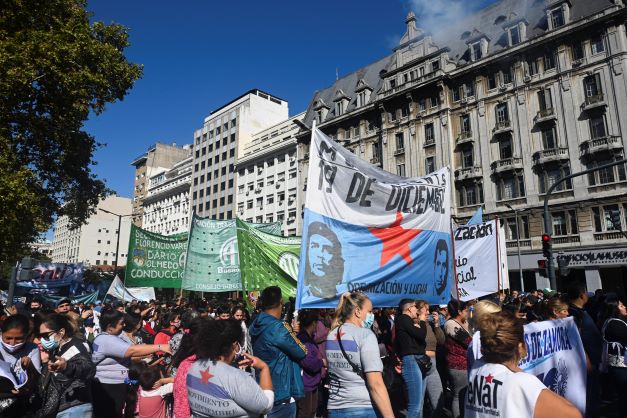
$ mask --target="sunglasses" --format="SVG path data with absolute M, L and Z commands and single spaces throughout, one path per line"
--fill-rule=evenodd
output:
M 48 331 L 50 332 L 40 333 L 37 335 L 40 340 L 46 338 L 44 339 L 49 339 L 52 335 L 57 333 L 57 331 Z

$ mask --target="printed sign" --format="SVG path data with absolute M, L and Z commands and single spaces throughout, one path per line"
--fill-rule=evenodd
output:
M 52 263 L 51 262 L 37 261 L 32 270 L 30 280 L 19 281 L 15 284 L 19 287 L 31 289 L 55 289 L 68 286 L 75 287 L 79 285 L 83 280 L 84 270 L 84 266 L 80 264 Z
M 527 356 L 520 361 L 519 367 L 526 372 L 538 377 L 549 389 L 572 402 L 585 416 L 586 402 L 586 358 L 579 332 L 572 317 L 549 321 L 533 322 L 524 326 L 524 337 L 527 348 Z M 481 352 L 480 333 L 476 332 L 473 337 L 472 344 L 472 352 L 475 360 L 482 357 Z
M 345 291 L 362 290 L 369 295 L 375 306 L 396 306 L 401 298 L 425 299 L 434 304 L 447 303 L 450 297 L 452 269 L 452 254 L 450 226 L 450 173 L 446 167 L 425 177 L 404 178 L 389 173 L 360 159 L 315 128 L 312 133 L 304 223 L 297 293 L 297 308 L 335 307 L 340 294 Z
M 143 287 L 180 288 L 185 262 L 187 242 L 187 234 L 180 234 L 172 236 L 166 236 L 150 232 L 131 224 L 127 263 L 125 274 L 125 281 L 128 286 Z

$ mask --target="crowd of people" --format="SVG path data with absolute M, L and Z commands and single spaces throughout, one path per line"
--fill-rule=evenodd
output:
M 627 375 L 627 311 L 617 295 L 598 291 L 590 297 L 583 286 L 575 283 L 563 295 L 548 289 L 521 294 L 504 292 L 468 303 L 453 299 L 447 305 L 431 306 L 423 300 L 402 299 L 397 308 L 376 308 L 364 292 L 343 293 L 336 308 L 294 311 L 292 302 L 285 303 L 279 287 L 265 288 L 253 310 L 239 301 L 178 300 L 142 302 L 136 301 L 71 305 L 70 299 L 62 299 L 51 309 L 37 299 L 5 309 L 0 324 L 0 417 L 97 417 L 118 418 L 259 417 L 387 417 L 579 417 L 583 414 L 570 402 L 547 388 L 538 378 L 518 368 L 527 351 L 523 334 L 524 323 L 574 317 L 585 350 L 587 381 L 586 416 L 599 416 L 602 400 L 616 403 L 616 411 L 626 411 Z M 486 399 L 487 384 L 497 386 Z

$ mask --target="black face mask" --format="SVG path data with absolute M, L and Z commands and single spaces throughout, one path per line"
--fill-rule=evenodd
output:
M 29 309 L 33 312 L 36 312 L 40 310 L 40 307 L 36 307 L 35 308 L 31 308 Z

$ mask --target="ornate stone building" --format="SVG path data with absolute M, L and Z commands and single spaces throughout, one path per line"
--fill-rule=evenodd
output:
M 421 176 L 446 165 L 454 178 L 454 212 L 459 223 L 466 221 L 482 204 L 488 217 L 498 216 L 505 223 L 511 288 L 546 288 L 549 281 L 540 275 L 537 262 L 541 258 L 542 206 L 546 190 L 562 177 L 624 157 L 627 101 L 625 7 L 621 0 L 595 0 L 529 1 L 503 0 L 449 26 L 440 33 L 428 33 L 417 28 L 414 13 L 407 15 L 405 34 L 392 54 L 336 81 L 333 85 L 314 94 L 303 121 L 309 127 L 315 119 L 320 129 L 363 158 L 391 172 L 406 176 Z M 627 282 L 627 240 L 620 229 L 627 230 L 627 178 L 623 164 L 563 183 L 550 198 L 553 245 L 555 253 L 570 260 L 571 273 L 558 283 L 561 287 L 569 280 L 586 281 L 589 291 L 602 287 L 623 292 Z M 310 132 L 304 129 L 299 134 L 299 161 L 301 172 L 306 172 Z M 522 248 L 523 282 L 518 275 L 517 240 Z M 301 176 L 301 190 L 306 189 L 306 176 Z M 519 211 L 519 221 L 517 226 L 513 210 Z M 299 208 L 304 203 L 299 193 Z

